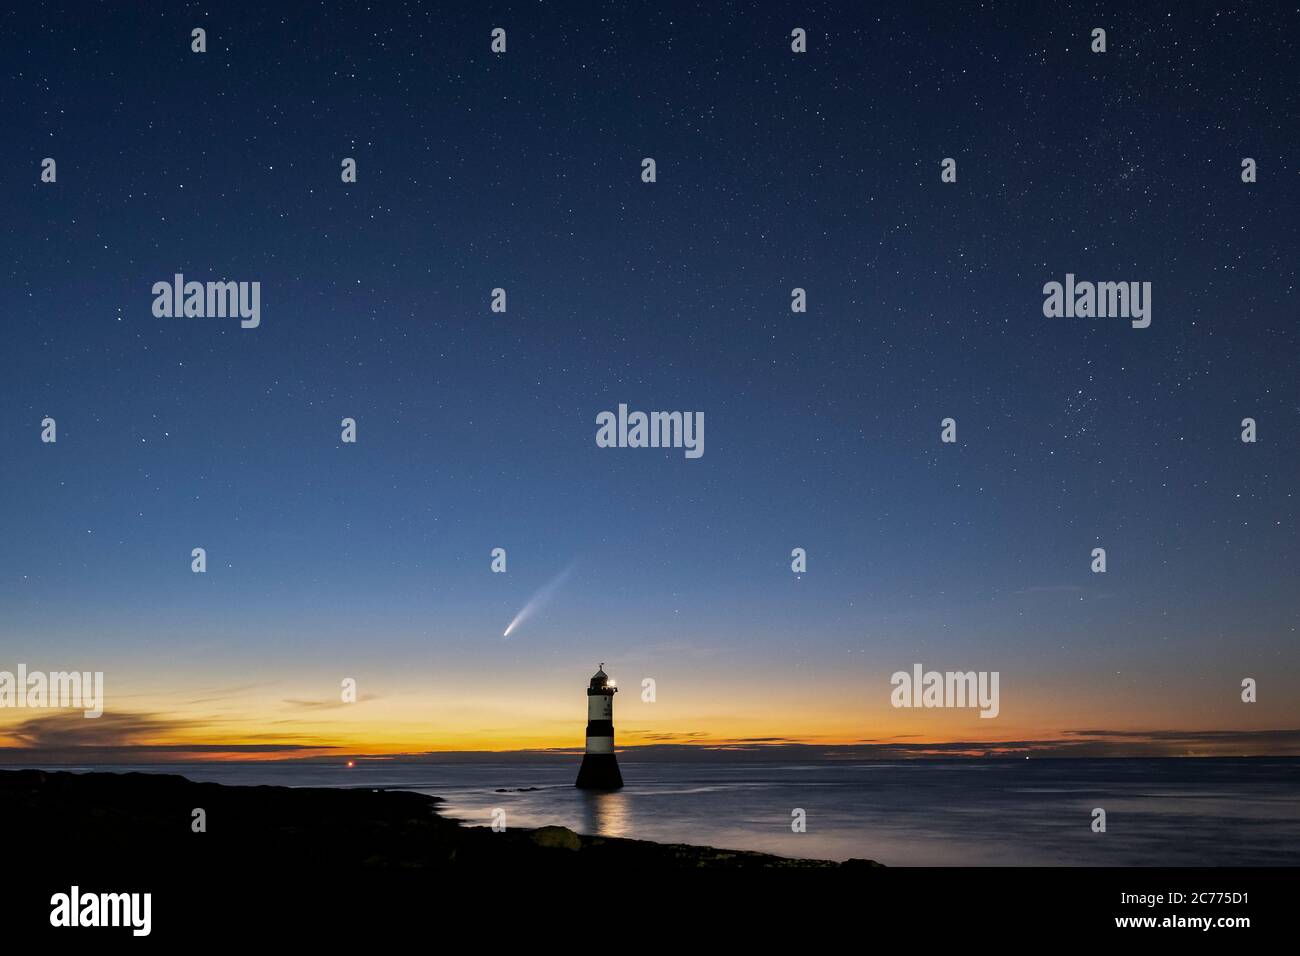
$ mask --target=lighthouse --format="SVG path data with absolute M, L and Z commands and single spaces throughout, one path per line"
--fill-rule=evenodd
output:
M 614 735 L 612 717 L 612 699 L 617 690 L 615 683 L 604 671 L 602 662 L 597 672 L 591 679 L 587 689 L 588 711 L 588 721 L 586 729 L 586 748 L 575 786 L 584 789 L 609 790 L 622 788 L 623 782 L 614 751 Z

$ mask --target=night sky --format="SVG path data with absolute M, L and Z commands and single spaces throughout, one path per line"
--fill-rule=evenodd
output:
M 106 716 L 0 710 L 0 746 L 51 754 L 80 744 L 149 756 L 162 747 L 216 754 L 581 746 L 587 679 L 602 660 L 624 688 L 614 712 L 621 745 L 682 741 L 1062 741 L 1086 732 L 1288 731 L 1300 726 L 1297 305 L 1300 14 L 1293 6 L 1181 4 L 1134 14 L 1127 4 L 667 4 L 113 4 L 31 5 L 0 15 L 0 178 L 6 331 L 0 375 L 0 668 L 104 670 Z M 1001 672 L 1001 714 L 891 708 L 889 675 L 914 665 Z M 618 408 L 705 413 L 705 453 L 596 447 L 596 414 Z M 151 286 L 182 272 L 188 280 L 260 281 L 261 326 L 226 318 L 155 318 Z M 1043 285 L 1078 280 L 1151 282 L 1153 319 L 1043 317 Z M 1245 733 L 1232 752 L 1300 752 L 1300 733 L 1264 746 Z M 518 610 L 570 567 L 539 611 L 502 639 Z M 1240 701 L 1242 678 L 1259 680 L 1259 703 Z M 361 701 L 339 702 L 344 677 L 357 679 Z M 1107 53 L 1089 51 L 1092 27 L 1107 29 Z M 192 548 L 207 549 L 208 572 L 191 573 Z M 957 443 L 939 442 L 943 418 L 957 420 Z M 207 30 L 207 53 L 190 52 L 192 28 Z M 507 30 L 507 53 L 490 52 L 492 28 Z M 791 52 L 793 28 L 808 30 L 808 53 Z M 495 547 L 508 550 L 508 573 L 490 572 Z M 943 158 L 957 159 L 957 183 L 940 182 Z M 357 183 L 341 182 L 342 158 L 357 159 Z M 342 418 L 356 418 L 357 443 L 340 441 Z M 794 547 L 807 549 L 807 574 L 791 573 Z M 1107 573 L 1090 572 L 1094 547 L 1107 549 Z M 807 313 L 791 312 L 793 287 L 807 289 Z M 1244 417 L 1257 419 L 1258 442 L 1240 441 Z M 57 182 L 41 183 L 42 158 L 57 160 Z M 44 417 L 57 419 L 57 443 L 40 441 Z M 507 289 L 506 314 L 488 308 L 495 287 Z M 655 704 L 638 698 L 644 677 L 658 682 Z M 1258 182 L 1242 183 L 1242 158 L 1257 161 Z M 642 158 L 656 159 L 657 182 L 641 182 Z

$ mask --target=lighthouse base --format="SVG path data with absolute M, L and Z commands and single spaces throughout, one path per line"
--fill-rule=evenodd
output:
M 584 755 L 575 786 L 582 789 L 605 790 L 619 789 L 624 785 L 614 753 L 595 754 L 588 753 Z

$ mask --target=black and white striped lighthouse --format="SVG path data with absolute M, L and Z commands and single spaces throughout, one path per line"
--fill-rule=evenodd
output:
M 614 751 L 614 734 L 612 718 L 612 699 L 617 690 L 615 683 L 604 671 L 602 662 L 597 672 L 591 679 L 587 690 L 588 708 L 588 721 L 586 729 L 586 749 L 575 786 L 584 789 L 610 790 L 622 788 L 623 782 Z

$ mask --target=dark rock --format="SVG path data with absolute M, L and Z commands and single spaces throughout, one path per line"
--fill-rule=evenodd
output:
M 531 840 L 539 846 L 546 848 L 557 848 L 575 851 L 582 849 L 582 839 L 573 831 L 565 827 L 552 825 L 539 828 L 531 833 Z
M 570 869 L 604 873 L 633 868 L 838 868 L 834 861 L 790 859 L 759 853 L 635 840 L 582 836 L 562 827 L 544 827 L 536 831 L 464 826 L 437 813 L 438 798 L 401 790 L 224 786 L 164 774 L 43 772 L 0 770 L 0 819 L 6 827 L 5 850 L 9 859 L 77 860 L 79 877 L 96 860 L 106 868 L 126 862 L 150 872 L 245 874 L 263 867 L 318 872 L 484 869 L 494 874 L 534 866 L 548 873 Z M 192 812 L 196 807 L 206 810 L 207 833 L 191 832 Z M 877 864 L 853 859 L 842 864 L 854 870 Z

